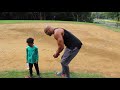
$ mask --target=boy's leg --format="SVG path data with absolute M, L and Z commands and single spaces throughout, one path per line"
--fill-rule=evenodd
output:
M 30 77 L 34 76 L 33 75 L 33 71 L 32 70 L 33 64 L 29 63 L 29 69 Z
M 40 76 L 39 67 L 38 68 L 38 63 L 39 62 L 35 63 L 34 64 L 36 71 L 37 75 Z

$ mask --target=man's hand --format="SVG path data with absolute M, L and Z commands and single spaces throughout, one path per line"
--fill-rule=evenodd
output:
M 56 58 L 61 54 L 54 54 L 53 57 Z

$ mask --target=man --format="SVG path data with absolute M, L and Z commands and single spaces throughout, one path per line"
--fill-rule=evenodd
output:
M 44 30 L 45 33 L 50 36 L 53 35 L 55 36 L 53 37 L 57 40 L 58 48 L 56 52 L 53 56 L 55 58 L 57 58 L 63 50 L 64 48 L 64 44 L 66 47 L 66 48 L 63 55 L 62 55 L 61 59 L 62 71 L 57 73 L 56 74 L 56 75 L 61 76 L 63 76 L 67 78 L 70 78 L 69 66 L 68 65 L 75 56 L 76 56 L 80 49 L 82 45 L 82 42 L 75 36 L 70 32 L 69 31 L 62 28 L 54 28 L 50 26 L 47 26 Z

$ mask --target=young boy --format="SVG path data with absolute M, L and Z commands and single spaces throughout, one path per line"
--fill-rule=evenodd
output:
M 26 42 L 28 45 L 26 48 L 26 58 L 27 62 L 29 65 L 29 69 L 30 77 L 28 78 L 32 78 L 33 76 L 33 69 L 32 71 L 33 66 L 33 64 L 36 70 L 36 72 L 38 76 L 38 78 L 40 78 L 40 74 L 38 64 L 39 55 L 38 54 L 38 47 L 34 45 L 34 39 L 32 38 L 28 38 L 26 41 Z

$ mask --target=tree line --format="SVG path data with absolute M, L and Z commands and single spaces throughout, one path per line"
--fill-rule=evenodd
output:
M 92 15 L 93 18 L 102 19 L 106 19 L 118 21 L 116 23 L 117 28 L 118 27 L 120 26 L 120 12 L 93 12 Z
M 70 21 L 85 22 L 93 22 L 94 17 L 95 18 L 104 19 L 110 19 L 118 21 L 120 21 L 120 12 L 0 12 L 0 20 L 57 20 Z
M 104 19 L 110 19 L 118 21 L 120 21 L 120 12 L 93 12 L 92 15 L 93 18 Z
M 77 21 L 80 22 L 78 21 L 83 22 L 92 22 L 92 20 L 93 20 L 91 16 L 91 12 L 0 12 L 0 19 L 3 20 L 56 20 L 71 21 Z

